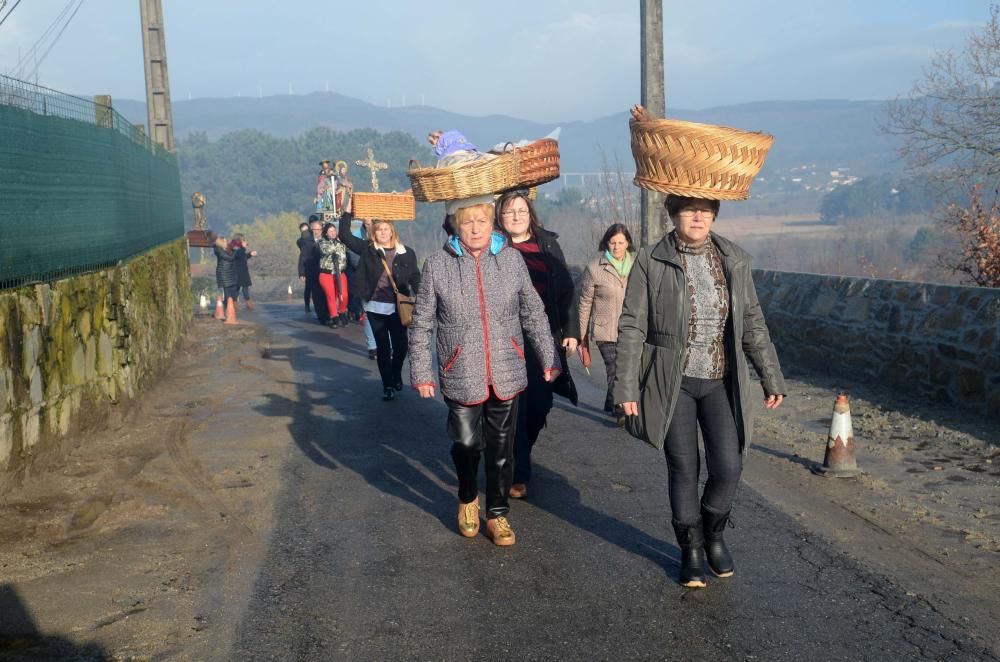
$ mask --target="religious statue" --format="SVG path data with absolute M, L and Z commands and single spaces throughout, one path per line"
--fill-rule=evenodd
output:
M 333 211 L 335 207 L 334 197 L 335 193 L 335 170 L 331 168 L 329 160 L 324 160 L 320 162 L 321 171 L 318 176 L 316 184 L 316 193 L 315 204 L 317 212 L 324 211 Z
M 333 198 L 335 203 L 333 208 L 336 215 L 339 218 L 346 206 L 348 201 L 353 193 L 353 184 L 348 174 L 348 166 L 346 162 L 341 160 L 336 162 L 335 169 Z
M 205 230 L 207 226 L 205 208 L 206 199 L 204 194 L 200 192 L 195 192 L 191 197 L 191 201 L 193 208 L 193 229 L 200 230 Z

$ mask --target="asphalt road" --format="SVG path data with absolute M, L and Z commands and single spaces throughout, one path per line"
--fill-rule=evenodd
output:
M 276 339 L 266 358 L 287 362 L 296 370 L 295 399 L 274 395 L 257 413 L 291 419 L 290 431 L 298 448 L 286 465 L 270 548 L 238 630 L 233 658 L 289 660 L 460 660 L 513 658 L 527 660 L 996 660 L 942 615 L 858 565 L 744 486 L 739 493 L 727 539 L 737 563 L 737 575 L 692 592 L 676 584 L 678 553 L 670 527 L 663 456 L 616 429 L 599 410 L 601 369 L 591 377 L 576 376 L 582 399 L 579 409 L 559 400 L 534 453 L 534 476 L 527 501 L 513 501 L 510 519 L 519 540 L 514 548 L 497 548 L 483 535 L 469 541 L 456 533 L 456 484 L 444 427 L 446 410 L 442 400 L 421 401 L 409 387 L 393 402 L 383 403 L 375 363 L 368 360 L 359 326 L 333 332 L 308 321 L 295 305 L 264 306 L 260 318 Z

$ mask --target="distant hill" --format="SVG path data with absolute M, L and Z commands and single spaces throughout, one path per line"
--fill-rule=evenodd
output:
M 896 156 L 896 141 L 878 130 L 885 102 L 875 101 L 818 100 L 814 101 L 770 101 L 696 110 L 672 109 L 669 115 L 674 118 L 759 130 L 774 134 L 777 138 L 762 175 L 767 183 L 755 189 L 785 193 L 794 192 L 773 183 L 786 175 L 786 183 L 797 177 L 797 187 L 820 186 L 831 177 L 830 171 L 859 176 L 896 172 L 901 168 Z M 194 132 L 204 132 L 213 140 L 238 129 L 255 129 L 280 137 L 297 136 L 317 126 L 343 131 L 362 128 L 409 133 L 422 142 L 428 131 L 435 128 L 459 128 L 481 148 L 506 140 L 545 135 L 558 125 L 538 123 L 500 115 L 466 116 L 427 106 L 385 108 L 337 93 L 316 93 L 308 95 L 181 100 L 173 103 L 175 127 L 179 139 Z M 626 170 L 632 170 L 626 112 L 588 122 L 563 122 L 560 143 L 564 172 L 591 172 L 602 170 L 602 155 L 621 158 Z M 115 107 L 133 123 L 145 123 L 145 104 L 136 101 L 116 100 Z

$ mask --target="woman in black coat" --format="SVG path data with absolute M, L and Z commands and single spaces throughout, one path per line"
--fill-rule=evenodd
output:
M 393 280 L 401 294 L 414 296 L 421 280 L 415 253 L 400 242 L 393 223 L 386 221 L 372 220 L 370 239 L 360 239 L 351 233 L 352 216 L 348 202 L 348 210 L 341 216 L 339 224 L 339 239 L 360 258 L 352 285 L 356 294 L 364 300 L 364 307 L 376 341 L 377 361 L 383 387 L 383 399 L 387 401 L 394 399 L 394 391 L 402 391 L 402 368 L 408 349 L 407 333 L 396 310 L 395 295 L 392 285 Z M 386 265 L 391 272 L 392 281 L 386 272 Z
M 533 284 L 544 304 L 552 335 L 559 348 L 563 374 L 561 379 L 569 380 L 566 362 L 566 352 L 575 353 L 580 334 L 578 316 L 571 311 L 575 300 L 573 282 L 556 234 L 542 228 L 526 191 L 512 191 L 501 196 L 496 204 L 497 224 L 509 237 L 513 246 L 523 257 Z M 531 474 L 530 452 L 547 420 L 547 416 L 553 405 L 553 389 L 559 385 L 544 381 L 542 367 L 536 363 L 533 353 L 526 355 L 528 386 L 520 396 L 514 450 L 514 473 L 510 496 L 514 498 L 525 498 Z

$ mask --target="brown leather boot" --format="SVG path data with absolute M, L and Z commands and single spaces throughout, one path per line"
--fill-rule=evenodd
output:
M 461 535 L 471 538 L 478 534 L 480 527 L 480 517 L 479 502 L 478 497 L 471 502 L 464 504 L 460 503 L 458 511 L 458 528 Z M 391 392 L 389 388 L 386 390 Z
M 487 536 L 498 546 L 507 546 L 514 545 L 516 541 L 515 535 L 508 522 L 505 517 L 487 518 Z
M 523 483 L 514 483 L 511 487 L 508 494 L 510 498 L 521 499 L 526 498 L 527 494 L 527 485 Z

